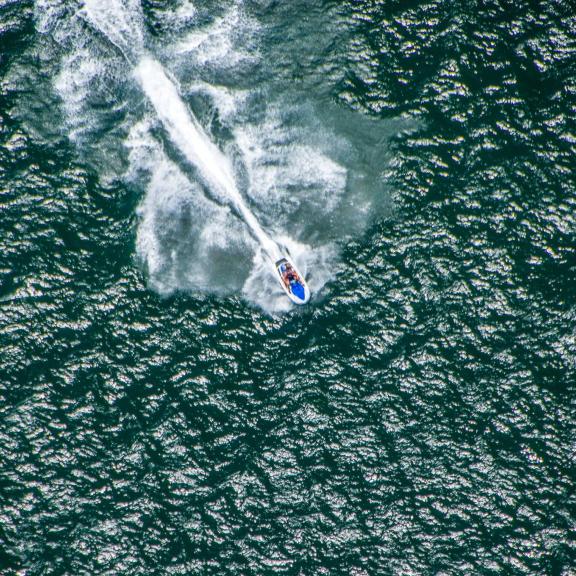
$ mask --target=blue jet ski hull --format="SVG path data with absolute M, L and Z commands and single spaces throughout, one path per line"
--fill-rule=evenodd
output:
M 286 256 L 275 262 L 276 272 L 281 286 L 291 301 L 298 305 L 306 304 L 310 298 L 310 291 L 303 276 L 298 270 L 291 259 Z M 284 274 L 286 269 L 286 265 L 290 266 L 297 277 L 297 280 L 292 282 L 287 283 L 284 278 Z

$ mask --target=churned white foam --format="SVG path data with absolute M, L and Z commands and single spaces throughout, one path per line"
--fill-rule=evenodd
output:
M 362 169 L 350 161 L 347 139 L 325 126 L 310 106 L 269 91 L 260 81 L 250 88 L 245 63 L 257 62 L 260 57 L 254 37 L 259 25 L 242 11 L 239 1 L 203 27 L 190 30 L 197 14 L 191 1 L 180 0 L 173 11 L 150 8 L 166 31 L 161 54 L 170 56 L 170 66 L 183 80 L 184 91 L 160 62 L 146 52 L 142 11 L 138 0 L 80 0 L 72 4 L 64 0 L 36 0 L 38 28 L 64 39 L 55 85 L 66 112 L 70 136 L 96 158 L 103 176 L 121 173 L 146 193 L 138 209 L 137 253 L 148 274 L 150 286 L 161 294 L 190 290 L 243 295 L 248 300 L 272 313 L 291 308 L 270 263 L 289 252 L 315 295 L 334 274 L 339 243 L 361 229 L 361 225 L 349 226 L 348 218 L 366 222 L 367 205 L 356 191 Z M 206 132 L 182 95 L 200 108 L 203 121 L 211 122 L 221 147 Z M 119 149 L 118 140 L 127 146 L 122 169 L 109 170 Z M 109 49 L 103 35 L 129 59 L 132 76 L 118 50 Z M 153 107 L 143 106 L 139 86 Z M 106 152 L 110 139 L 116 147 Z M 106 142 L 102 134 L 113 134 Z
M 174 32 L 178 32 L 193 23 L 197 15 L 197 10 L 193 3 L 189 0 L 180 0 L 177 5 L 169 10 L 161 12 L 161 17 L 166 28 L 170 28 Z
M 188 58 L 193 59 L 196 64 L 200 66 L 224 67 L 228 68 L 237 66 L 242 63 L 248 63 L 257 61 L 258 53 L 252 39 L 258 29 L 258 23 L 247 16 L 239 6 L 235 5 L 207 26 L 190 32 L 177 42 L 173 49 L 173 53 L 178 56 L 184 55 Z
M 34 7 L 34 14 L 37 32 L 44 33 L 53 32 L 57 23 L 62 21 L 66 11 L 66 4 L 65 0 L 36 0 Z
M 109 41 L 122 51 L 125 56 L 131 60 L 131 56 L 141 54 L 144 48 L 143 27 L 143 15 L 140 0 L 84 0 L 80 15 L 107 37 Z
M 354 232 L 345 223 L 342 217 L 350 208 L 349 169 L 330 153 L 330 148 L 338 145 L 336 134 L 331 136 L 330 146 L 315 146 L 308 144 L 309 136 L 304 132 L 284 120 L 283 115 L 287 112 L 270 105 L 265 117 L 256 122 L 250 121 L 234 127 L 234 139 L 241 152 L 250 185 L 249 190 L 250 197 L 262 207 L 262 211 L 273 216 L 278 232 L 287 231 L 308 242 L 312 241 L 316 244 L 321 239 L 328 242 L 339 238 L 343 239 Z
M 252 254 L 258 245 L 246 232 L 245 228 L 227 206 L 221 206 L 208 199 L 198 185 L 189 179 L 174 162 L 167 157 L 161 145 L 152 135 L 153 121 L 143 121 L 136 124 L 131 131 L 126 143 L 129 150 L 130 168 L 126 177 L 145 187 L 146 194 L 138 209 L 139 221 L 136 246 L 138 256 L 146 269 L 150 286 L 161 294 L 167 295 L 179 290 L 199 290 L 226 294 L 238 293 L 249 271 L 250 260 L 245 254 Z
M 288 137 L 282 142 L 282 130 L 275 131 L 275 127 L 273 123 L 256 126 L 239 128 L 235 133 L 235 139 L 242 152 L 250 176 L 251 193 L 262 201 L 270 200 L 279 201 L 298 208 L 303 200 L 325 213 L 332 212 L 337 209 L 346 191 L 348 174 L 347 169 L 318 149 L 304 144 L 298 144 Z
M 106 73 L 102 62 L 92 57 L 88 50 L 79 50 L 64 58 L 58 75 L 55 80 L 55 87 L 61 98 L 70 128 L 68 135 L 73 140 L 77 140 L 90 125 L 90 118 L 86 111 L 86 101 L 93 90 L 96 79 Z
M 187 95 L 201 94 L 209 97 L 212 103 L 216 108 L 221 121 L 233 123 L 236 117 L 241 111 L 246 101 L 249 97 L 248 91 L 242 90 L 232 90 L 223 86 L 216 85 L 205 82 L 193 82 L 187 86 L 186 91 Z
M 210 139 L 190 112 L 181 98 L 174 82 L 169 79 L 161 65 L 149 56 L 141 60 L 135 70 L 135 75 L 155 109 L 158 116 L 173 142 L 197 171 L 204 184 L 220 201 L 231 205 L 248 226 L 261 245 L 269 254 L 272 259 L 277 258 L 278 250 L 275 244 L 264 231 L 253 214 L 246 205 L 237 187 L 231 162 Z
M 335 274 L 336 249 L 333 243 L 315 247 L 299 242 L 288 236 L 281 236 L 276 239 L 284 248 L 288 250 L 293 261 L 305 277 L 311 292 L 316 295 Z M 259 249 L 254 255 L 251 268 L 242 290 L 245 298 L 271 314 L 286 312 L 291 309 L 292 305 L 280 287 L 277 280 L 270 272 L 270 263 L 265 255 Z

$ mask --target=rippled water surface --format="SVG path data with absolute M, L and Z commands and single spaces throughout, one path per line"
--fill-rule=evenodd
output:
M 7 576 L 123 574 L 252 575 L 573 575 L 576 570 L 575 424 L 576 342 L 576 7 L 570 1 L 401 1 L 137 0 L 3 0 L 0 9 L 0 573 Z M 209 187 L 147 97 L 133 68 L 145 55 L 160 63 L 184 104 L 227 157 L 246 205 L 274 241 L 289 246 L 310 279 L 313 301 L 302 309 L 291 308 L 268 269 L 259 244 L 225 197 Z

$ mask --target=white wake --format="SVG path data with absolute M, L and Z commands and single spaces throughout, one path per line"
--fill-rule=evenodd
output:
M 248 208 L 237 186 L 230 161 L 210 139 L 183 102 L 174 83 L 170 80 L 160 63 L 148 56 L 141 59 L 135 70 L 135 74 L 143 90 L 153 105 L 159 118 L 167 131 L 172 141 L 198 171 L 200 177 L 208 188 L 220 198 L 228 201 L 248 226 L 270 259 L 274 260 L 279 257 L 280 251 L 277 245 L 262 228 L 252 212 Z
M 364 230 L 377 200 L 383 196 L 380 183 L 382 133 L 374 141 L 375 125 L 363 125 L 358 115 L 346 119 L 311 93 L 295 98 L 272 82 L 275 60 L 259 51 L 266 31 L 241 0 L 231 0 L 224 5 L 196 8 L 190 0 L 174 0 L 171 9 L 147 8 L 146 18 L 155 35 L 147 35 L 141 0 L 35 0 L 36 27 L 42 37 L 51 38 L 40 47 L 51 56 L 43 68 L 58 96 L 65 119 L 64 129 L 83 155 L 98 169 L 103 186 L 121 179 L 146 192 L 138 208 L 136 252 L 146 270 L 149 286 L 164 295 L 185 289 L 226 295 L 239 294 L 270 312 L 291 308 L 269 264 L 287 248 L 315 295 L 336 272 L 338 245 Z M 225 143 L 219 147 L 210 135 Z

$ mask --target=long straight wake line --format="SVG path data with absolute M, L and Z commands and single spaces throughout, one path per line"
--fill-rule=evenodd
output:
M 198 123 L 189 112 L 181 98 L 175 85 L 169 78 L 159 62 L 147 56 L 141 59 L 135 69 L 135 74 L 144 92 L 151 102 L 173 142 L 197 170 L 207 186 L 227 198 L 245 222 L 270 259 L 276 261 L 280 256 L 280 251 L 277 245 L 262 228 L 254 215 L 249 209 L 236 185 L 230 161 L 210 139 Z
M 232 163 L 212 140 L 186 105 L 179 92 L 177 82 L 171 79 L 161 63 L 151 56 L 144 47 L 142 19 L 140 0 L 80 0 L 83 6 L 78 15 L 102 33 L 125 57 L 137 82 L 155 110 L 157 116 L 171 141 L 195 170 L 196 175 L 210 196 L 231 208 L 233 212 L 246 226 L 261 248 L 254 256 L 254 267 L 244 283 L 245 290 L 265 267 L 261 268 L 267 258 L 272 265 L 269 269 L 273 274 L 290 300 L 296 304 L 306 304 L 310 297 L 310 291 L 303 275 L 297 269 L 287 248 L 297 244 L 290 238 L 281 239 L 282 245 L 276 243 L 262 227 L 248 206 L 236 182 Z

